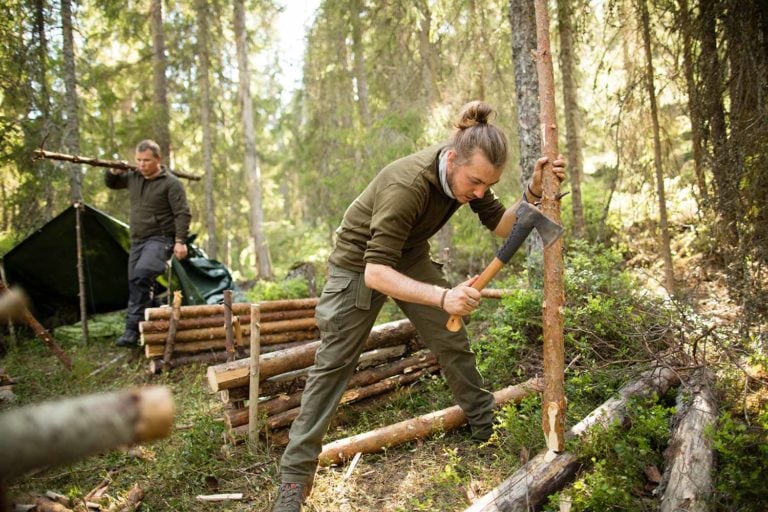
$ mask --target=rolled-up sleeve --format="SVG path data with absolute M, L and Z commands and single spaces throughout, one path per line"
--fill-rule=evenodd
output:
M 396 266 L 402 255 L 402 250 L 415 222 L 424 206 L 424 199 L 414 192 L 414 190 L 402 184 L 390 184 L 376 194 L 372 213 L 370 229 L 370 236 L 364 256 L 364 262 L 369 263 L 385 264 L 392 267 Z
M 488 189 L 482 198 L 474 200 L 469 203 L 470 207 L 478 216 L 483 225 L 492 231 L 496 228 L 505 212 L 505 208 L 492 189 Z

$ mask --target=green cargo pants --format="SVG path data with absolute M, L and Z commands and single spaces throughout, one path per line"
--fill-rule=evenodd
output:
M 316 308 L 316 318 L 323 339 L 315 357 L 315 364 L 309 374 L 301 402 L 301 409 L 290 430 L 289 442 L 281 459 L 281 479 L 283 483 L 312 483 L 324 436 L 348 382 L 354 372 L 365 341 L 387 296 L 365 286 L 363 274 L 330 265 L 329 277 Z M 494 399 L 492 394 L 483 388 L 482 378 L 477 369 L 474 354 L 470 349 L 465 328 L 454 334 L 444 327 L 449 317 L 446 312 L 431 306 L 395 301 L 415 326 L 425 344 L 437 357 L 446 380 L 458 404 L 465 413 L 475 436 L 486 439 L 492 430 Z M 397 270 L 416 280 L 450 288 L 437 264 L 425 258 L 409 268 Z

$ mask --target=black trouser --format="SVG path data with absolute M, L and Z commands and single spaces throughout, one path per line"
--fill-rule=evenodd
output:
M 126 312 L 126 331 L 138 332 L 138 323 L 144 320 L 144 310 L 150 305 L 153 286 L 156 278 L 163 273 L 166 267 L 166 263 L 171 257 L 173 250 L 173 238 L 160 236 L 145 239 L 132 241 L 128 264 L 128 278 L 129 300 Z

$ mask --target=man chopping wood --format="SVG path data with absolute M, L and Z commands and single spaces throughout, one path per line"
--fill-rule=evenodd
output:
M 128 278 L 129 298 L 126 314 L 125 332 L 115 343 L 123 347 L 134 347 L 138 345 L 139 335 L 138 325 L 143 319 L 145 309 L 150 305 L 153 285 L 157 277 L 165 270 L 167 261 L 174 255 L 178 260 L 187 257 L 186 239 L 188 234 L 191 216 L 184 189 L 179 180 L 161 165 L 161 154 L 159 145 L 151 140 L 144 140 L 138 144 L 135 155 L 137 172 L 129 172 L 113 169 L 105 170 L 105 184 L 112 189 L 128 189 L 130 196 L 130 226 L 131 246 L 128 264 Z
M 450 141 L 433 146 L 391 163 L 382 170 L 348 208 L 338 230 L 336 244 L 329 259 L 328 279 L 316 309 L 316 319 L 323 338 L 302 397 L 300 412 L 290 431 L 290 440 L 281 459 L 281 483 L 272 512 L 299 512 L 310 492 L 324 436 L 346 386 L 355 369 L 365 341 L 387 296 L 392 297 L 416 328 L 425 344 L 437 357 L 449 387 L 468 420 L 472 438 L 479 442 L 486 442 L 492 434 L 494 397 L 483 385 L 464 326 L 452 333 L 445 327 L 450 315 L 467 316 L 479 306 L 480 292 L 471 286 L 472 278 L 454 287 L 445 280 L 440 266 L 430 259 L 428 242 L 463 204 L 468 204 L 485 227 L 502 237 L 508 237 L 515 222 L 518 203 L 506 210 L 490 188 L 500 180 L 507 159 L 508 143 L 503 132 L 488 121 L 494 110 L 484 102 L 476 101 L 463 106 Z M 524 195 L 526 201 L 533 203 L 541 196 L 544 159 L 538 161 Z M 553 163 L 553 170 L 559 181 L 565 177 L 564 162 L 559 159 Z

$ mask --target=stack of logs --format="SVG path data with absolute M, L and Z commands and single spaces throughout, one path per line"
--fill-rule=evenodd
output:
M 386 393 L 418 380 L 422 377 L 440 371 L 435 356 L 423 348 L 412 323 L 406 319 L 375 326 L 366 342 L 357 368 L 341 400 L 343 404 Z M 287 440 L 287 429 L 298 414 L 301 397 L 309 370 L 321 341 L 314 341 L 303 346 L 262 354 L 259 359 L 259 396 L 257 408 L 259 416 L 265 420 L 266 429 L 273 444 L 284 444 Z M 249 411 L 244 400 L 249 398 L 250 370 L 250 359 L 242 359 L 209 367 L 207 373 L 210 388 L 228 405 L 224 419 L 234 439 L 240 439 L 248 433 Z
M 249 353 L 250 319 L 250 303 L 232 303 L 229 307 L 224 304 L 214 305 L 181 306 L 177 304 L 173 307 L 148 308 L 145 312 L 145 321 L 140 323 L 140 344 L 144 346 L 145 356 L 150 359 L 150 372 L 157 373 L 165 366 L 172 367 L 193 363 L 215 363 L 230 360 L 236 355 L 241 358 Z M 317 298 L 265 301 L 260 303 L 261 317 L 261 353 L 284 350 L 307 344 L 320 337 L 314 317 Z M 227 330 L 233 340 L 231 350 L 227 351 Z

